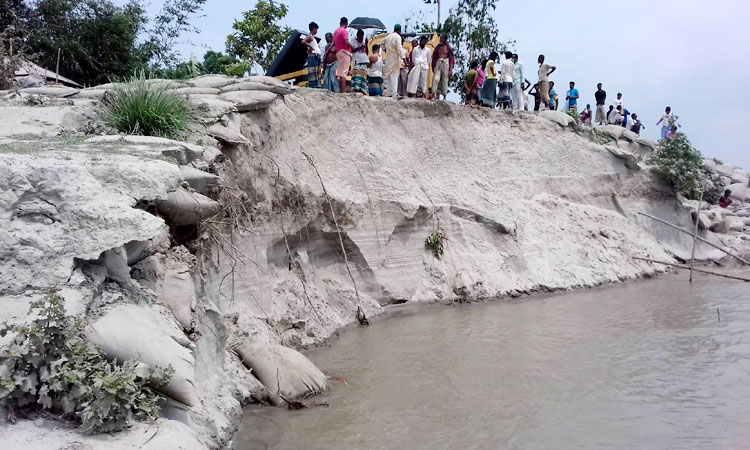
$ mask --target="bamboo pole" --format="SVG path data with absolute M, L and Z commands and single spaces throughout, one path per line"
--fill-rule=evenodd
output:
M 59 85 L 59 66 L 61 54 L 61 48 L 58 48 L 57 62 L 56 65 L 56 85 Z
M 737 276 L 720 273 L 703 269 L 693 268 L 687 265 L 682 264 L 678 264 L 660 261 L 647 258 L 637 257 L 633 257 L 633 259 L 646 261 L 648 262 L 661 264 L 675 267 L 694 270 L 694 271 L 708 274 L 727 278 L 744 281 L 746 282 L 750 282 L 750 279 Z
M 692 247 L 692 250 L 690 264 L 690 275 L 689 280 L 692 284 L 693 276 L 693 271 L 695 255 L 696 244 L 699 225 L 700 221 L 700 217 L 701 205 L 704 193 L 705 185 L 707 177 L 707 172 L 705 172 L 703 180 L 701 186 L 700 192 L 700 196 L 697 207 Z
M 735 254 L 714 244 L 707 240 L 698 236 L 696 239 L 708 245 L 717 249 L 749 266 L 750 266 L 750 262 Z M 686 230 L 668 222 L 658 218 L 642 212 L 639 212 L 639 214 L 657 221 L 689 235 L 694 235 L 691 231 Z

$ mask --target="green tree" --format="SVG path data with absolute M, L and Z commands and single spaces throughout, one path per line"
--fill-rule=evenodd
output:
M 188 33 L 199 33 L 200 29 L 192 24 L 193 19 L 200 16 L 206 0 L 167 0 L 160 11 L 154 18 L 148 32 L 149 39 L 139 49 L 150 63 L 152 69 L 160 69 L 176 65 L 180 56 L 175 47 L 179 39 Z
M 285 17 L 289 9 L 285 4 L 267 0 L 259 0 L 256 4 L 254 9 L 244 12 L 242 20 L 236 20 L 233 25 L 234 32 L 226 38 L 226 49 L 228 54 L 240 60 L 228 68 L 227 72 L 231 74 L 241 74 L 245 72 L 252 72 L 253 67 L 257 64 L 265 71 L 270 67 L 292 31 L 290 27 L 278 25 L 278 21 Z
M 514 45 L 514 41 L 503 42 L 499 41 L 499 29 L 497 23 L 492 14 L 497 8 L 498 0 L 459 0 L 458 4 L 449 11 L 449 15 L 443 24 L 441 32 L 448 35 L 448 40 L 454 51 L 456 62 L 455 68 L 451 83 L 454 89 L 463 99 L 462 79 L 463 75 L 468 72 L 471 61 L 487 58 L 492 51 L 503 52 L 508 48 Z
M 434 23 L 427 21 L 424 11 L 420 10 L 412 11 L 405 16 L 402 21 L 404 28 L 404 32 L 411 33 L 424 33 L 438 31 Z
M 60 74 L 83 84 L 95 85 L 105 82 L 111 77 L 122 77 L 133 72 L 143 62 L 134 51 L 136 39 L 146 22 L 145 11 L 137 1 L 133 0 L 120 7 L 107 0 L 38 0 L 29 21 L 29 32 L 27 43 L 33 58 L 43 67 L 56 68 L 58 48 L 61 56 L 60 65 Z
M 236 63 L 236 59 L 228 55 L 225 55 L 220 52 L 210 50 L 205 53 L 202 65 L 202 72 L 208 74 L 221 74 L 226 73 L 227 68 Z

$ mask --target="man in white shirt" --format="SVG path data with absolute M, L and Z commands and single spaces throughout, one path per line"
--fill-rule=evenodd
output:
M 622 98 L 623 94 L 621 93 L 617 93 L 617 97 L 615 101 L 614 99 L 614 105 L 616 109 L 618 107 L 616 106 L 621 106 L 623 110 L 625 109 L 623 100 Z
M 407 93 L 409 97 L 415 97 L 419 89 L 424 95 L 427 91 L 427 83 L 430 64 L 432 60 L 432 53 L 430 49 L 426 47 L 427 41 L 427 35 L 420 36 L 419 45 L 412 50 L 411 55 L 411 62 L 413 66 L 408 76 Z
M 511 98 L 511 91 L 513 83 L 513 79 L 515 70 L 515 66 L 512 60 L 512 52 L 505 52 L 505 58 L 501 65 L 500 75 L 501 83 L 499 99 L 499 103 L 502 104 L 502 109 L 510 108 Z
M 545 57 L 543 54 L 538 56 L 538 62 L 540 66 L 538 72 L 538 89 L 541 95 L 541 101 L 540 110 L 549 109 L 550 101 L 549 75 L 556 70 L 555 66 L 545 62 Z
M 512 58 L 515 68 L 513 76 L 513 83 L 511 93 L 512 106 L 514 110 L 520 110 L 522 109 L 527 110 L 528 97 L 525 93 L 526 88 L 532 84 L 525 78 L 524 68 L 522 63 L 518 61 L 518 55 L 513 53 Z
M 386 52 L 385 63 L 385 78 L 387 82 L 388 95 L 394 98 L 398 97 L 398 86 L 400 73 L 401 63 L 406 56 L 402 41 L 400 24 L 395 24 L 393 32 L 384 38 L 381 44 L 381 48 Z

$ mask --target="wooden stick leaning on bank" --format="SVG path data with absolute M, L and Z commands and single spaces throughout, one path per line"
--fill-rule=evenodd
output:
M 702 181 L 700 192 L 700 196 L 696 210 L 696 215 L 694 231 L 690 264 L 690 275 L 689 280 L 692 284 L 693 278 L 693 270 L 695 257 L 695 253 L 699 227 L 700 220 L 701 204 L 703 199 L 707 176 L 709 172 L 705 172 L 704 177 Z
M 740 261 L 746 265 L 750 266 L 750 262 L 735 254 L 714 244 L 707 240 L 698 236 L 697 239 L 698 240 L 721 251 L 730 256 Z M 693 236 L 693 233 L 661 219 L 639 211 L 638 215 L 639 214 L 652 219 L 669 226 L 677 230 L 687 234 Z
M 731 275 L 721 273 L 707 270 L 706 269 L 692 268 L 693 271 L 719 276 L 727 278 L 750 282 L 750 279 L 742 277 Z M 633 257 L 633 259 L 640 260 L 660 264 L 687 269 L 691 269 L 691 266 L 687 265 L 660 261 L 652 259 L 639 257 Z

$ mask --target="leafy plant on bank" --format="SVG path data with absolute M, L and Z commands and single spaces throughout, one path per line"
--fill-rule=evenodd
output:
M 87 434 L 120 431 L 134 420 L 144 421 L 158 418 L 160 410 L 159 405 L 163 398 L 152 386 L 165 386 L 175 371 L 170 367 L 145 370 L 135 361 L 128 361 L 121 365 L 106 360 L 99 349 L 86 339 L 84 321 L 64 315 L 63 300 L 56 289 L 50 289 L 44 298 L 31 304 L 30 314 L 35 318 L 28 324 L 20 325 L 4 324 L 0 329 L 0 336 L 12 336 L 10 343 L 0 350 L 0 405 L 10 411 L 9 415 L 13 421 L 17 410 L 30 412 L 45 410 L 70 418 L 80 423 Z
M 673 188 L 687 198 L 696 200 L 700 197 L 701 186 L 704 176 L 703 158 L 700 152 L 694 147 L 683 133 L 676 133 L 673 138 L 660 141 L 657 149 L 649 161 Z
M 445 238 L 442 232 L 438 231 L 439 232 L 434 232 L 427 237 L 425 243 L 425 248 L 431 251 L 437 259 L 441 259 L 444 254 L 444 242 Z
M 575 120 L 576 123 L 580 123 L 580 115 L 577 111 L 577 110 L 570 109 L 565 113 Z
M 705 166 L 703 166 L 702 171 L 705 176 L 706 182 L 704 188 L 703 201 L 713 204 L 717 204 L 720 198 L 724 194 L 725 187 L 720 175 L 710 170 Z
M 163 137 L 173 139 L 180 139 L 188 133 L 195 122 L 193 110 L 187 98 L 177 93 L 167 85 L 150 83 L 142 73 L 123 83 L 116 83 L 113 88 L 114 93 L 113 97 L 102 105 L 105 123 L 110 126 L 124 133 Z

